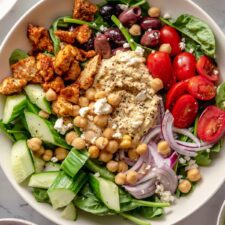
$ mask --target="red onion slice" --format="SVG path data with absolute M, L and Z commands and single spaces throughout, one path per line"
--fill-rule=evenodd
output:
M 165 164 L 169 166 L 170 168 L 174 168 L 174 167 L 176 164 L 179 158 L 179 154 L 177 152 L 173 152 L 170 157 L 169 156 L 166 160 L 165 158 Z
M 142 142 L 146 144 L 148 144 L 152 139 L 161 134 L 161 128 L 159 125 L 153 128 L 142 138 Z
M 202 145 L 201 145 L 198 147 L 193 143 L 184 142 L 180 141 L 176 141 L 177 144 L 181 146 L 185 147 L 185 149 L 192 151 L 197 151 L 195 152 L 206 150 L 211 148 L 213 147 L 212 143 L 211 145 L 206 143 Z

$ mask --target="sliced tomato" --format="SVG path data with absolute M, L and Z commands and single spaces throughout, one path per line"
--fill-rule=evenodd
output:
M 197 128 L 197 134 L 199 138 L 206 142 L 213 143 L 217 142 L 223 135 L 225 131 L 225 111 L 215 106 L 210 106 L 206 108 L 200 117 Z
M 216 82 L 219 80 L 219 71 L 215 64 L 213 62 L 209 57 L 205 56 L 201 56 L 197 62 L 196 67 L 199 74 L 204 77 L 211 81 Z
M 198 111 L 198 103 L 194 97 L 188 94 L 189 95 L 184 95 L 179 98 L 176 102 L 172 110 L 172 113 L 174 117 L 174 123 L 175 127 L 182 128 L 188 128 L 194 121 L 197 115 Z
M 173 63 L 174 75 L 176 76 L 177 80 L 185 80 L 190 78 L 196 75 L 196 60 L 195 56 L 191 53 L 187 52 L 183 52 L 176 56 Z
M 180 82 L 179 82 L 173 85 L 169 91 L 168 92 L 166 96 L 166 109 L 172 110 L 171 109 L 176 101 L 177 101 L 178 98 L 187 93 L 187 88 L 188 82 L 186 81 L 182 81 Z
M 173 81 L 174 80 L 173 75 L 172 65 L 171 60 L 168 53 L 162 52 L 154 52 L 156 53 L 151 53 L 148 57 L 147 62 L 147 66 L 150 72 L 154 78 L 158 78 L 162 80 L 164 85 L 164 87 L 169 88 L 171 85 L 171 81 Z
M 174 56 L 180 53 L 181 51 L 180 45 L 181 39 L 180 35 L 179 34 L 176 29 L 167 25 L 166 25 L 162 27 L 160 31 L 160 43 L 162 44 L 167 43 L 165 44 L 170 44 L 172 49 L 171 55 Z
M 188 92 L 196 98 L 200 100 L 206 101 L 209 100 L 213 99 L 216 95 L 216 88 L 214 84 L 212 82 L 201 76 L 197 76 L 190 78 L 188 81 L 188 86 L 187 88 Z

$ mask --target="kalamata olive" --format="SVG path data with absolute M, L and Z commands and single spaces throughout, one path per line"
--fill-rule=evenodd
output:
M 111 56 L 111 47 L 107 37 L 105 36 L 107 35 L 101 34 L 99 35 L 95 38 L 94 45 L 95 50 L 97 54 L 101 55 L 101 57 L 107 59 L 105 58 L 110 58 Z
M 84 43 L 82 47 L 84 48 L 82 49 L 88 50 L 86 51 L 94 49 L 94 41 L 95 39 L 93 35 L 88 41 L 87 43 Z
M 129 27 L 136 23 L 139 19 L 141 16 L 142 11 L 140 7 L 131 7 L 120 14 L 119 17 L 120 22 L 125 26 Z
M 118 16 L 122 11 L 120 7 L 118 5 L 112 4 L 109 4 L 102 6 L 99 11 L 101 15 L 104 19 L 106 21 L 110 23 L 112 22 L 111 20 L 111 16 L 114 15 Z
M 142 36 L 141 41 L 141 45 L 143 45 L 149 47 L 154 47 L 158 45 L 160 41 L 160 32 L 157 30 L 148 30 L 150 31 L 146 31 L 144 35 Z
M 109 40 L 114 43 L 118 46 L 121 46 L 126 42 L 124 37 L 118 28 L 109 28 L 111 29 L 107 29 L 104 33 Z
M 156 30 L 160 29 L 161 25 L 161 24 L 160 20 L 156 18 L 146 17 L 142 20 L 141 25 L 141 26 L 143 30 L 154 29 L 158 29 Z
M 131 48 L 127 48 L 119 47 L 117 48 L 112 50 L 112 54 L 113 56 L 116 55 L 117 51 L 121 51 L 124 52 L 129 50 Z

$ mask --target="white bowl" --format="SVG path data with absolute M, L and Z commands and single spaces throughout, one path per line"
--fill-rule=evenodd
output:
M 37 225 L 31 222 L 19 219 L 13 218 L 3 218 L 5 219 L 0 219 L 0 225 Z
M 3 18 L 12 8 L 17 1 L 18 0 L 0 0 L 0 20 L 3 19 Z
M 28 51 L 31 47 L 29 42 L 26 37 L 26 30 L 28 22 L 48 27 L 52 22 L 55 19 L 60 16 L 71 15 L 72 8 L 74 0 L 47 0 L 49 1 L 42 0 L 27 12 L 15 25 L 4 40 L 0 50 L 0 60 L 1 64 L 0 71 L 1 78 L 10 74 L 10 71 L 8 61 L 10 54 L 15 48 L 20 48 Z M 223 183 L 225 179 L 225 151 L 222 151 L 209 168 L 202 168 L 203 181 L 198 184 L 196 190 L 187 197 L 179 199 L 171 209 L 172 212 L 165 216 L 165 218 L 152 222 L 152 225 L 171 225 L 180 221 L 195 211 L 209 200 L 216 192 Z M 225 44 L 225 38 L 222 32 L 214 21 L 200 8 L 195 4 L 189 0 L 150 0 L 151 5 L 155 5 L 160 7 L 164 13 L 169 13 L 171 16 L 176 17 L 184 13 L 188 13 L 196 16 L 207 22 L 213 30 L 216 36 L 217 42 L 217 49 L 218 63 L 221 70 L 221 80 L 225 81 Z M 49 205 L 45 204 L 37 203 L 32 195 L 26 187 L 21 186 L 16 183 L 11 170 L 10 161 L 11 143 L 5 136 L 0 136 L 1 140 L 0 156 L 0 164 L 5 174 L 18 193 L 36 210 L 45 217 L 54 222 L 61 225 L 74 225 L 74 222 L 67 221 L 60 218 L 60 214 L 58 211 L 54 211 Z M 94 225 L 105 224 L 106 220 L 108 225 L 113 225 L 117 224 L 124 225 L 130 223 L 115 216 L 107 217 L 99 217 L 84 213 L 79 213 L 79 218 L 76 224 L 81 225 Z M 0 97 L 0 105 L 3 105 L 4 99 Z M 2 107 L 0 107 L 0 116 L 2 113 Z
M 217 221 L 217 225 L 224 225 L 225 223 L 225 201 L 224 201 L 221 207 L 218 217 Z

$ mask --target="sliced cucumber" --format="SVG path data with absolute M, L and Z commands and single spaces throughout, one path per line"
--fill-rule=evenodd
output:
M 51 202 L 54 209 L 61 208 L 67 206 L 75 197 L 82 187 L 86 182 L 88 178 L 87 174 L 82 172 L 78 174 L 77 175 L 74 179 L 71 178 L 62 171 L 59 174 L 56 178 L 51 186 L 48 190 L 48 194 Z
M 27 146 L 26 140 L 22 140 L 18 141 L 13 145 L 12 150 L 11 157 L 12 169 L 14 176 L 17 182 L 20 183 L 22 182 L 32 174 L 33 174 L 35 170 L 34 167 L 32 157 L 30 151 Z
M 65 173 L 67 173 L 69 176 L 74 177 L 85 164 L 88 158 L 88 155 L 86 151 L 79 151 L 75 149 L 72 149 L 66 158 L 63 162 L 61 166 L 61 167 Z
M 46 100 L 45 95 L 45 93 L 41 86 L 36 84 L 28 84 L 24 89 L 31 102 L 39 107 L 39 108 L 48 113 L 51 113 L 51 108 L 50 103 Z
M 56 171 L 60 171 L 61 167 L 61 165 L 57 163 L 49 162 L 45 164 L 45 169 L 43 170 L 47 172 Z
M 29 131 L 32 137 L 37 137 L 44 141 L 44 142 L 48 143 L 61 147 L 68 149 L 70 149 L 70 147 L 66 142 L 57 132 L 54 128 L 52 124 L 47 120 L 42 118 L 35 114 L 31 112 L 26 111 L 24 112 Z
M 45 161 L 40 158 L 39 158 L 34 155 L 33 154 L 33 158 L 35 170 L 36 173 L 39 173 L 43 171 L 45 166 Z
M 28 98 L 27 100 L 27 107 L 26 107 L 28 111 L 33 113 L 38 114 L 40 110 L 37 106 L 32 103 Z
M 6 99 L 6 101 L 3 114 L 3 123 L 7 124 L 11 122 L 17 118 L 22 112 L 26 106 L 27 101 L 26 100 L 26 96 L 22 94 L 18 95 L 8 96 Z
M 97 197 L 105 204 L 108 208 L 117 212 L 120 212 L 120 208 L 119 191 L 118 186 L 114 183 L 110 181 L 103 178 L 97 177 L 93 175 L 90 175 L 90 184 Z
M 53 172 L 45 172 L 33 174 L 30 179 L 28 186 L 31 187 L 46 189 L 48 189 L 53 183 L 56 178 L 59 174 L 59 172 L 57 171 Z
M 77 219 L 77 211 L 73 203 L 70 203 L 70 204 L 66 206 L 64 210 L 62 211 L 61 216 L 63 219 L 74 221 Z

